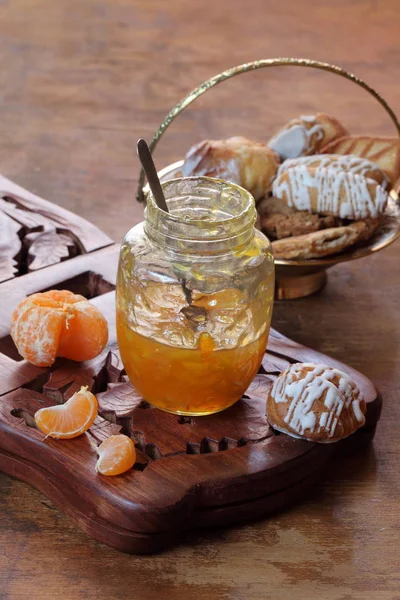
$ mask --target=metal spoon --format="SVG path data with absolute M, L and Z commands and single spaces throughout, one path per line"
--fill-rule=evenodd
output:
M 169 211 L 161 185 L 152 157 L 150 150 L 145 140 L 141 138 L 137 143 L 137 152 L 148 181 L 150 189 L 159 208 L 168 213 Z
M 153 196 L 159 208 L 165 212 L 169 211 L 153 159 L 149 148 L 145 140 L 141 138 L 137 143 L 137 153 L 147 178 Z M 208 316 L 206 309 L 192 305 L 192 291 L 187 287 L 185 279 L 181 278 L 180 283 L 186 299 L 188 306 L 184 307 L 181 311 L 192 325 L 196 327 L 205 322 Z

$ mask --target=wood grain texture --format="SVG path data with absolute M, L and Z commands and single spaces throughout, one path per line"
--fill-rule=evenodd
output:
M 383 94 L 396 113 L 400 112 L 397 71 L 399 59 L 398 34 L 400 23 L 397 0 L 341 0 L 337 3 L 288 0 L 284 3 L 237 0 L 195 3 L 178 0 L 143 2 L 139 0 L 89 1 L 14 0 L 0 3 L 0 74 L 2 87 L 0 133 L 0 171 L 23 186 L 90 220 L 119 241 L 129 225 L 141 219 L 142 209 L 133 203 L 138 171 L 132 152 L 138 136 L 149 138 L 168 110 L 191 88 L 224 68 L 263 56 L 304 56 L 336 63 L 361 76 Z M 128 557 L 91 540 L 37 492 L 4 474 L 0 479 L 0 503 L 2 515 L 0 554 L 0 597 L 7 600 L 48 599 L 61 594 L 68 600 L 124 598 L 191 600 L 212 595 L 222 600 L 271 599 L 388 600 L 399 599 L 398 556 L 400 393 L 398 370 L 400 336 L 398 244 L 369 259 L 336 267 L 330 272 L 328 285 L 319 296 L 275 305 L 274 324 L 280 332 L 354 366 L 373 380 L 385 397 L 385 407 L 371 452 L 339 462 L 328 471 L 325 485 L 309 496 L 307 502 L 267 521 L 234 529 L 186 535 L 186 544 L 157 557 Z M 354 131 L 391 134 L 392 128 L 373 100 L 324 75 L 299 74 L 277 70 L 269 79 L 254 74 L 220 89 L 194 106 L 173 126 L 156 153 L 160 167 L 180 158 L 183 150 L 202 138 L 242 133 L 259 139 L 263 127 L 267 135 L 297 113 L 316 109 L 333 113 Z
M 117 549 L 140 554 L 159 551 L 175 544 L 184 531 L 206 526 L 225 525 L 262 517 L 296 503 L 323 475 L 332 456 L 344 450 L 354 452 L 372 441 L 381 409 L 381 401 L 373 384 L 357 371 L 312 350 L 303 347 L 271 330 L 268 348 L 258 373 L 241 400 L 229 409 L 207 417 L 180 417 L 154 409 L 133 389 L 126 376 L 116 343 L 114 287 L 116 280 L 118 245 L 114 245 L 2 282 L 0 290 L 6 301 L 0 317 L 7 344 L 0 340 L 0 470 L 33 485 L 76 521 L 89 535 Z M 315 444 L 274 433 L 265 416 L 266 397 L 273 382 L 281 371 L 296 361 L 327 363 L 347 372 L 358 384 L 367 405 L 366 425 L 348 440 L 332 445 Z M 50 369 L 37 368 L 16 356 L 9 335 L 10 314 L 26 294 L 42 290 L 44 285 L 49 288 L 60 287 L 88 295 L 108 321 L 109 341 L 103 352 L 93 360 L 77 363 L 63 359 L 58 359 Z M 35 427 L 34 414 L 42 407 L 64 402 L 82 387 L 87 386 L 99 399 L 99 416 L 87 433 L 74 442 L 46 439 Z M 123 432 L 134 440 L 138 456 L 134 469 L 120 477 L 104 478 L 97 474 L 94 467 L 97 457 L 90 442 L 104 440 L 114 429 Z

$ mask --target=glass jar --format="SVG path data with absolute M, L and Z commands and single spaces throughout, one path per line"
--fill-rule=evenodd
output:
M 148 193 L 145 221 L 132 228 L 127 234 L 121 247 L 116 296 L 118 341 L 122 361 L 131 383 L 148 402 L 163 410 L 183 415 L 204 415 L 214 413 L 229 407 L 242 396 L 259 368 L 266 345 L 270 325 L 274 293 L 274 264 L 270 241 L 255 228 L 256 212 L 253 196 L 239 186 L 207 177 L 195 177 L 168 181 L 162 185 L 169 210 L 169 214 L 158 208 L 152 195 Z

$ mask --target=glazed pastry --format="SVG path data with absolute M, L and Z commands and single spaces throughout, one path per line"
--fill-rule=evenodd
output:
M 267 236 L 272 241 L 290 237 L 302 235 L 329 228 L 340 226 L 343 222 L 340 218 L 329 215 L 321 215 L 309 213 L 308 211 L 298 211 L 289 207 L 280 200 L 272 196 L 261 200 L 257 206 L 257 210 L 259 215 L 259 227 Z
M 355 221 L 345 225 L 323 229 L 310 233 L 272 241 L 273 252 L 276 259 L 293 260 L 299 260 L 326 257 L 342 252 L 357 243 L 365 241 L 369 239 L 379 227 L 379 219 L 363 219 L 365 220 Z
M 370 160 L 378 166 L 387 176 L 393 185 L 400 176 L 400 139 L 395 137 L 355 136 L 346 136 L 336 140 L 327 145 L 322 148 L 321 152 L 325 154 L 336 154 L 345 155 L 350 154 Z
M 279 167 L 279 173 L 298 166 L 304 166 L 308 168 L 328 168 L 337 171 L 344 171 L 352 173 L 356 175 L 360 175 L 368 179 L 372 179 L 378 183 L 384 188 L 387 189 L 390 183 L 388 178 L 384 172 L 374 163 L 369 160 L 352 155 L 326 154 L 322 155 L 317 155 L 309 156 L 296 159 L 288 159 Z
M 290 207 L 315 213 L 330 214 L 345 219 L 357 220 L 369 217 L 376 218 L 383 212 L 386 206 L 388 194 L 385 188 L 387 181 L 386 177 L 369 161 L 351 156 L 340 157 L 340 159 L 334 155 L 320 155 L 322 156 L 304 157 L 287 161 L 281 165 L 273 185 L 273 195 L 284 202 Z M 376 181 L 380 178 L 382 186 Z M 370 178 L 375 173 L 375 179 Z
M 365 421 L 366 404 L 360 390 L 355 382 L 345 373 L 337 369 L 327 366 L 308 363 L 296 363 L 281 373 L 274 383 L 267 400 L 267 418 L 272 427 L 293 437 L 306 439 L 310 441 L 327 443 L 334 442 L 347 437 L 364 425 Z
M 270 191 L 272 182 L 276 175 L 279 163 L 277 154 L 265 145 L 240 137 L 233 137 L 225 140 L 211 141 L 204 141 L 191 148 L 186 156 L 182 171 L 183 177 L 194 176 L 207 176 L 221 178 L 240 185 L 250 192 L 257 201 Z
M 337 138 L 348 135 L 347 130 L 334 118 L 322 113 L 318 113 L 314 116 L 302 116 L 297 119 L 293 119 L 284 127 L 268 142 L 268 146 L 271 148 L 280 156 L 281 160 L 314 154 L 319 152 L 323 145 L 325 146 Z

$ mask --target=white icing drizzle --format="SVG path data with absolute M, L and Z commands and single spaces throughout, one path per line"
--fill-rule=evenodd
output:
M 276 380 L 271 391 L 271 396 L 276 403 L 290 403 L 284 421 L 291 429 L 301 436 L 308 430 L 310 434 L 325 431 L 329 438 L 333 437 L 344 408 L 349 411 L 360 426 L 366 421 L 361 409 L 362 395 L 358 387 L 347 374 L 331 367 L 309 363 L 299 363 L 293 365 L 282 373 Z M 324 395 L 324 405 L 327 410 L 323 412 L 317 412 L 313 411 L 314 404 Z M 334 383 L 333 379 L 337 379 L 338 383 Z
M 282 160 L 291 159 L 299 157 L 311 150 L 311 143 L 312 137 L 318 141 L 322 140 L 324 136 L 324 130 L 321 124 L 318 123 L 315 115 L 309 116 L 301 116 L 299 120 L 291 121 L 286 127 L 281 130 L 268 142 L 268 146 L 274 150 L 279 155 Z
M 364 422 L 364 416 L 360 408 L 360 404 L 359 401 L 355 400 L 354 400 L 352 404 L 352 407 L 356 420 L 360 422 Z
M 308 140 L 303 126 L 298 125 L 288 129 L 286 129 L 280 132 L 269 141 L 268 146 L 278 154 L 282 160 L 299 157 L 306 151 Z
M 186 155 L 184 164 L 182 168 L 182 173 L 184 177 L 191 176 L 196 170 L 199 165 L 206 155 L 210 148 L 209 142 L 204 141 L 192 147 Z
M 300 120 L 305 122 L 308 123 L 315 123 L 316 121 L 316 115 L 301 115 L 300 118 Z
M 338 215 L 342 218 L 359 219 L 370 217 L 376 218 L 385 208 L 387 200 L 387 193 L 384 188 L 373 180 L 364 176 L 372 170 L 378 170 L 376 166 L 368 160 L 350 156 L 331 157 L 335 155 L 326 155 L 317 159 L 315 156 L 305 157 L 295 160 L 288 160 L 279 167 L 277 176 L 273 184 L 273 195 L 278 198 L 285 199 L 289 207 L 312 212 L 331 213 Z M 316 207 L 312 202 L 316 195 Z M 314 166 L 312 172 L 309 166 Z
M 324 130 L 322 125 L 317 121 L 317 117 L 314 115 L 301 115 L 300 120 L 307 124 L 311 124 L 311 127 L 305 127 L 307 138 L 310 140 L 314 135 L 318 141 L 322 140 L 324 136 Z
M 281 164 L 278 170 L 277 177 L 282 173 L 288 170 L 299 166 L 312 167 L 320 169 L 324 169 L 328 168 L 337 171 L 335 172 L 345 171 L 365 177 L 371 178 L 371 173 L 375 173 L 377 177 L 382 179 L 381 186 L 386 189 L 389 184 L 389 180 L 383 171 L 374 163 L 367 159 L 351 155 L 324 154 L 320 155 L 302 156 L 297 159 L 288 159 Z
M 236 157 L 225 159 L 213 158 L 206 155 L 200 157 L 193 155 L 187 157 L 182 168 L 182 173 L 184 177 L 189 177 L 195 175 L 200 176 L 204 176 L 212 174 L 212 176 L 222 178 L 235 183 L 240 184 L 240 167 Z

